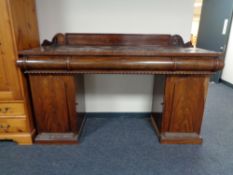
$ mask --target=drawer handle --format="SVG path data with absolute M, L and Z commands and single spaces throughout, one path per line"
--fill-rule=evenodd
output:
M 0 112 L 2 113 L 6 113 L 9 112 L 10 108 L 8 107 L 4 108 L 0 108 Z
M 10 128 L 10 125 L 6 124 L 8 125 L 4 125 L 0 124 L 0 129 L 6 130 Z

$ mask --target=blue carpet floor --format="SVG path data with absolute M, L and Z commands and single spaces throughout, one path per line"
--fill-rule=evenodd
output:
M 192 175 L 233 175 L 233 89 L 220 84 L 211 84 L 210 86 L 203 126 L 202 135 L 204 139 L 203 145 L 160 145 L 148 120 L 140 118 L 89 118 L 83 134 L 82 142 L 80 145 L 62 146 L 35 145 L 31 146 L 19 146 L 11 142 L 0 142 L 0 175 L 101 175 L 170 175 L 179 175 L 183 174 Z

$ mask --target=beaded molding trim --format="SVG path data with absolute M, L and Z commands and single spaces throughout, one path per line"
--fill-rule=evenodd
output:
M 159 75 L 210 75 L 214 73 L 212 72 L 199 72 L 189 71 L 191 72 L 178 71 L 174 72 L 170 71 L 114 71 L 110 70 L 112 71 L 24 71 L 25 74 L 63 74 L 61 75 L 66 74 L 143 74 L 154 75 L 158 74 Z

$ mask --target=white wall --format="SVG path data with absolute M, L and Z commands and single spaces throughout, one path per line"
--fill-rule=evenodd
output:
M 222 79 L 232 84 L 233 84 L 233 48 L 232 50 L 233 46 L 233 20 L 232 22 L 231 29 L 230 33 L 228 46 L 227 48 L 225 61 L 225 65 L 222 76 Z
M 37 0 L 37 9 L 39 24 L 39 28 L 41 41 L 44 39 L 51 39 L 55 33 L 66 33 L 70 32 L 91 33 L 145 33 L 174 34 L 179 34 L 183 37 L 185 41 L 189 41 L 192 21 L 194 0 Z M 85 75 L 86 97 L 86 108 L 88 112 L 150 112 L 152 104 L 153 82 L 153 76 L 103 75 Z

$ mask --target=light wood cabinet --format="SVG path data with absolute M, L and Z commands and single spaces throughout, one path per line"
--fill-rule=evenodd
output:
M 0 0 L 0 70 L 0 140 L 13 140 L 20 144 L 31 144 L 34 133 L 34 129 L 30 109 L 30 102 L 27 93 L 26 85 L 25 80 L 20 70 L 16 66 L 16 61 L 18 58 L 18 50 L 28 49 L 39 46 L 39 40 L 37 20 L 34 0 Z

